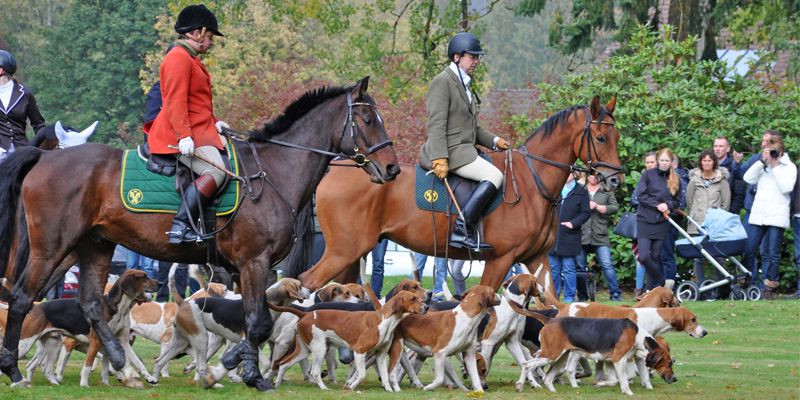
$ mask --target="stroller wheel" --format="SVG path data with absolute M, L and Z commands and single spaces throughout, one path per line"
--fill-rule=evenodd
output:
M 730 300 L 735 300 L 733 301 L 742 300 L 747 300 L 747 297 L 745 291 L 741 289 L 738 285 L 731 285 L 731 289 L 729 297 Z
M 699 298 L 703 300 L 714 301 L 718 299 L 720 295 L 718 288 L 709 289 L 704 292 L 702 289 L 717 282 L 710 279 L 705 279 L 700 285 L 700 289 Z
M 698 300 L 699 291 L 697 286 L 694 282 L 690 281 L 684 281 L 677 286 L 675 295 L 681 302 L 689 300 L 694 301 Z
M 760 289 L 759 287 L 754 285 L 749 285 L 745 290 L 747 300 L 753 301 L 757 301 L 761 299 L 762 294 Z

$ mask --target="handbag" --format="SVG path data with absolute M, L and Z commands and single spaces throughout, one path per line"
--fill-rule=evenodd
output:
M 632 212 L 625 212 L 620 218 L 616 225 L 613 232 L 617 235 L 631 239 L 637 239 L 637 228 L 636 213 Z

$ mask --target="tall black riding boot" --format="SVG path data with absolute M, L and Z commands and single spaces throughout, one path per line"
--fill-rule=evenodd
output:
M 216 185 L 214 179 L 209 175 L 201 175 L 191 184 L 187 188 L 184 193 L 184 197 L 177 213 L 173 220 L 172 227 L 168 233 L 168 242 L 172 244 L 179 244 L 183 242 L 194 242 L 200 240 L 200 235 L 191 228 L 190 220 L 194 219 L 196 222 L 200 212 L 200 207 L 204 209 L 210 204 L 213 194 L 216 189 Z
M 464 220 L 458 217 L 450 241 L 450 246 L 457 248 L 470 248 L 478 251 L 493 250 L 492 246 L 486 243 L 479 243 L 477 223 L 483 210 L 489 203 L 497 191 L 494 185 L 488 181 L 481 181 L 479 185 L 474 191 L 462 210 Z

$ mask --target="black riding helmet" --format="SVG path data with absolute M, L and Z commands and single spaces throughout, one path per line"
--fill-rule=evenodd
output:
M 455 54 L 460 54 L 467 53 L 475 55 L 484 55 L 479 39 L 476 36 L 469 32 L 462 32 L 455 35 L 450 41 L 448 47 L 448 59 L 452 61 Z
M 0 66 L 7 74 L 12 75 L 16 72 L 17 66 L 15 59 L 11 53 L 5 50 L 0 50 Z
M 184 8 L 179 14 L 176 23 L 174 27 L 176 32 L 180 34 L 184 34 L 203 27 L 219 36 L 225 36 L 219 31 L 217 19 L 214 14 L 202 4 L 198 5 L 191 5 Z

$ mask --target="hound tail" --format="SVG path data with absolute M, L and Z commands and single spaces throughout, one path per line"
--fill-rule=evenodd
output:
M 184 299 L 178 291 L 176 287 L 174 275 L 178 267 L 179 263 L 173 263 L 170 268 L 168 276 L 168 286 L 174 302 L 179 306 L 183 303 Z
M 279 312 L 288 312 L 293 314 L 300 318 L 302 318 L 306 313 L 307 312 L 303 311 L 297 309 L 293 307 L 289 307 L 277 305 L 270 302 L 267 302 L 268 307 L 273 310 Z
M 538 320 L 543 324 L 547 324 L 552 318 L 539 313 L 528 310 L 523 308 L 515 302 L 511 301 L 509 303 L 514 311 L 524 316 L 534 318 Z

